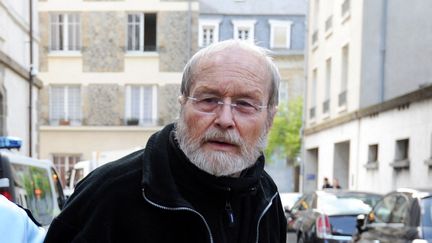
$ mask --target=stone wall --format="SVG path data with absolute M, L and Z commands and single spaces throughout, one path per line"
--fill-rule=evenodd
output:
M 38 112 L 39 120 L 38 118 L 39 125 L 48 125 L 49 123 L 49 87 L 48 85 L 44 85 L 41 89 L 39 89 L 38 99 L 38 103 L 37 105 L 39 109 L 38 108 Z
M 39 68 L 38 68 L 40 72 L 47 72 L 48 70 L 48 63 L 49 41 L 49 25 L 50 27 L 49 18 L 49 13 L 47 12 L 40 12 L 39 15 L 39 31 L 40 37 L 39 35 L 40 40 L 39 51 Z
M 158 12 L 158 24 L 157 28 L 160 63 L 160 71 L 165 72 L 181 72 L 191 55 L 193 55 L 198 49 L 197 43 L 198 17 L 198 12 L 193 12 L 192 10 L 190 17 L 188 12 L 182 11 L 184 12 Z M 190 29 L 188 32 L 189 20 L 190 22 Z
M 125 32 L 125 13 L 121 12 L 83 12 L 81 16 L 82 30 L 82 45 L 83 67 L 83 72 L 122 72 L 124 68 Z
M 169 85 L 159 86 L 158 103 L 159 112 L 158 110 L 159 119 L 159 125 L 165 125 L 170 123 L 174 121 L 178 117 L 180 105 L 178 101 L 178 98 L 180 94 L 180 84 L 167 84 Z
M 121 92 L 119 85 L 115 84 L 89 84 L 83 94 L 84 103 L 83 111 L 85 119 L 85 125 L 98 126 L 117 125 L 121 125 L 122 121 L 123 113 L 124 102 L 122 97 L 124 97 L 123 92 Z

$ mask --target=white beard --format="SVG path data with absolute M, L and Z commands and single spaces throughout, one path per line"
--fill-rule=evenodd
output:
M 266 145 L 267 139 L 266 140 L 267 129 L 263 129 L 262 133 L 254 144 L 246 144 L 236 131 L 232 130 L 223 131 L 217 128 L 213 127 L 209 129 L 202 135 L 198 138 L 194 139 L 190 137 L 189 128 L 184 121 L 183 112 L 181 112 L 180 117 L 177 123 L 176 128 L 175 135 L 181 149 L 192 163 L 202 170 L 210 174 L 217 176 L 233 176 L 238 173 L 251 166 L 255 163 Z M 201 146 L 207 141 L 215 138 L 222 139 L 226 142 L 240 146 L 240 155 L 232 154 L 228 152 L 220 151 L 212 151 L 204 152 Z

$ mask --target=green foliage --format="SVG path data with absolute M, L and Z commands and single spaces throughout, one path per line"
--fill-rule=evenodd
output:
M 288 103 L 281 103 L 278 108 L 279 109 L 274 119 L 273 125 L 269 133 L 268 144 L 265 153 L 266 157 L 269 158 L 273 155 L 280 159 L 293 159 L 299 155 L 301 144 L 300 130 L 302 125 L 302 116 L 303 104 L 302 97 L 298 97 L 292 100 Z

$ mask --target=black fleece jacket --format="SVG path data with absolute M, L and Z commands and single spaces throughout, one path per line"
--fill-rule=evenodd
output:
M 77 185 L 74 193 L 59 216 L 53 220 L 44 242 L 118 242 L 163 243 L 167 242 L 186 243 L 226 243 L 236 242 L 286 243 L 286 223 L 276 186 L 263 169 L 264 157 L 260 158 L 254 166 L 242 172 L 240 178 L 215 177 L 199 169 L 190 162 L 178 147 L 173 135 L 174 124 L 170 124 L 150 138 L 145 150 L 139 151 L 97 169 Z

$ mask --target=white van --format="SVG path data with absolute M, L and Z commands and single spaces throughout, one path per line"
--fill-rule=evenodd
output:
M 57 173 L 54 168 L 52 162 L 45 160 L 40 160 L 21 155 L 8 149 L 17 147 L 10 146 L 10 142 L 4 142 L 5 137 L 0 137 L 0 193 L 10 200 L 30 210 L 35 218 L 44 226 L 48 226 L 55 216 L 59 214 L 65 202 L 61 184 Z

